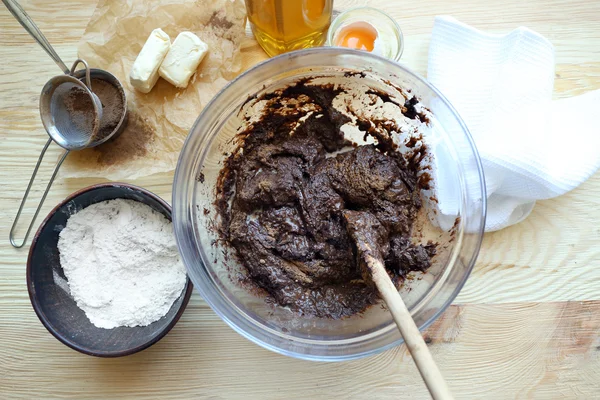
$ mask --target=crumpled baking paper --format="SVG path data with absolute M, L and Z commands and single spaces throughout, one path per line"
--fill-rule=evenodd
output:
M 176 0 L 100 0 L 78 46 L 78 56 L 86 60 L 90 67 L 104 69 L 115 75 L 122 83 L 126 92 L 130 114 L 128 126 L 120 136 L 114 140 L 97 147 L 70 153 L 61 170 L 61 175 L 66 178 L 101 177 L 113 180 L 132 179 L 174 169 L 186 135 L 203 108 L 217 92 L 238 74 L 242 68 L 240 45 L 245 36 L 246 11 L 243 0 L 198 0 L 194 1 Z M 132 65 L 151 31 L 156 28 L 161 28 L 174 40 L 181 31 L 192 31 L 208 44 L 209 52 L 185 89 L 179 89 L 160 78 L 150 93 L 144 94 L 137 91 L 130 85 L 128 77 Z

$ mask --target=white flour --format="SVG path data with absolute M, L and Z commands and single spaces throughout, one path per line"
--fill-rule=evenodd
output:
M 71 294 L 79 306 L 95 326 L 108 329 L 120 326 L 145 326 L 159 319 L 167 313 L 174 302 L 181 294 L 186 282 L 186 271 L 179 257 L 173 234 L 172 224 L 162 215 L 143 203 L 130 200 L 118 199 L 94 204 L 71 216 L 60 234 L 58 244 L 61 265 L 67 278 Z

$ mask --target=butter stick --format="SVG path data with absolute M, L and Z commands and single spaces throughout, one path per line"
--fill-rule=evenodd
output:
M 149 93 L 159 78 L 159 69 L 161 64 L 168 53 L 171 45 L 170 37 L 165 32 L 160 29 L 154 29 L 151 33 L 135 61 L 129 76 L 131 85 L 136 89 L 143 93 Z
M 205 56 L 208 51 L 208 45 L 191 32 L 181 32 L 174 41 L 170 48 L 159 69 L 160 76 L 175 86 L 181 88 L 187 87 L 190 79 Z

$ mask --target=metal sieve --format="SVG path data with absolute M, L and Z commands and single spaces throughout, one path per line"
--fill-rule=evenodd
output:
M 42 122 L 49 136 L 48 140 L 41 152 L 18 210 L 10 232 L 10 242 L 14 247 L 19 248 L 24 246 L 37 216 L 61 165 L 71 150 L 79 150 L 96 146 L 119 134 L 125 126 L 127 111 L 124 89 L 118 79 L 106 71 L 96 69 L 92 70 L 95 78 L 102 79 L 114 86 L 122 98 L 123 110 L 119 123 L 112 132 L 99 136 L 103 105 L 99 98 L 92 91 L 90 68 L 84 60 L 78 59 L 69 70 L 33 21 L 15 0 L 2 0 L 8 9 L 24 28 L 42 47 L 61 69 L 65 73 L 49 80 L 42 89 L 39 106 Z M 59 160 L 49 181 L 21 243 L 17 244 L 14 237 L 15 229 L 30 190 L 47 149 L 53 141 L 66 150 Z M 85 69 L 76 71 L 76 67 L 80 63 L 84 65 Z

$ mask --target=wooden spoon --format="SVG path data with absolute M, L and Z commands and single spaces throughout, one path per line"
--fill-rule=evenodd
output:
M 347 229 L 356 245 L 358 261 L 363 278 L 368 284 L 376 286 L 381 296 L 387 305 L 414 361 L 433 399 L 454 399 L 423 338 L 403 300 L 384 267 L 381 250 L 386 235 L 385 230 L 374 216 L 368 212 L 356 211 L 344 211 L 344 217 L 347 223 Z

